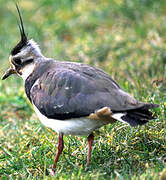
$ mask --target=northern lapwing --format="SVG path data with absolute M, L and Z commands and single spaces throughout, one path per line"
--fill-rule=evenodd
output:
M 24 30 L 22 18 L 18 6 L 16 5 L 20 21 L 19 30 L 20 28 L 21 40 L 12 50 L 9 59 L 11 67 L 7 71 L 2 78 L 4 80 L 12 74 L 16 74 L 22 77 L 24 81 L 25 91 L 28 98 L 32 104 L 37 115 L 42 123 L 46 126 L 54 130 L 59 134 L 58 145 L 58 149 L 53 167 L 53 171 L 55 170 L 58 159 L 63 149 L 63 135 L 87 135 L 88 144 L 87 163 L 90 164 L 91 149 L 94 138 L 93 131 L 101 127 L 101 126 L 119 121 L 126 123 L 132 126 L 142 125 L 155 118 L 150 110 L 159 106 L 156 104 L 139 102 L 133 97 L 121 89 L 119 85 L 106 73 L 100 69 L 84 64 L 72 62 L 63 62 L 55 60 L 56 59 L 47 58 L 43 55 L 37 43 L 33 40 L 28 40 Z

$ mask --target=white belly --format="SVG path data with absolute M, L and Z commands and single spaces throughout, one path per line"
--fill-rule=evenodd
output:
M 66 120 L 48 119 L 47 117 L 40 113 L 41 112 L 37 109 L 35 105 L 33 105 L 34 107 L 34 109 L 37 114 L 37 115 L 42 123 L 43 124 L 47 127 L 51 128 L 57 132 L 58 133 L 68 134 L 73 135 L 88 135 L 94 131 L 96 129 L 108 123 L 102 121 L 96 120 L 91 120 L 87 118 L 78 118 L 80 119 L 75 118 L 67 120 Z

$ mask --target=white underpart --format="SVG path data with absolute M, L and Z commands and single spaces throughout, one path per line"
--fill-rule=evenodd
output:
M 83 117 L 84 118 L 75 118 L 67 120 L 66 120 L 48 119 L 47 117 L 40 113 L 40 112 L 34 104 L 33 104 L 35 112 L 36 112 L 39 119 L 40 119 L 41 123 L 47 127 L 51 128 L 57 132 L 58 133 L 68 134 L 73 135 L 87 135 L 94 131 L 95 129 L 99 128 L 104 125 L 107 124 L 106 122 L 97 120 L 91 120 L 87 118 Z
M 21 69 L 21 71 L 22 75 L 19 75 L 23 78 L 24 82 L 27 78 L 33 71 L 35 67 L 35 64 L 28 64 L 30 65 L 26 65 L 25 68 Z
M 49 119 L 40 112 L 34 104 L 33 105 L 34 109 L 38 117 L 43 125 L 52 129 L 58 133 L 68 134 L 73 135 L 87 135 L 91 133 L 96 129 L 99 128 L 104 125 L 108 124 L 108 122 L 97 120 L 92 120 L 85 117 L 79 118 L 74 118 L 66 120 Z M 122 116 L 126 114 L 120 113 L 115 113 L 117 114 L 113 114 L 112 117 L 124 123 L 127 123 L 121 119 Z
M 122 116 L 126 115 L 124 114 L 126 113 L 116 113 L 112 115 L 113 118 L 121 122 L 125 123 L 129 124 L 123 120 L 122 121 Z

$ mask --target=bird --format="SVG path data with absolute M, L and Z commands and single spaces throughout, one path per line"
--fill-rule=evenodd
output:
M 55 160 L 52 169 L 52 174 L 55 174 L 57 163 L 64 147 L 63 136 L 66 135 L 87 136 L 88 145 L 87 160 L 87 164 L 90 164 L 91 158 L 92 145 L 94 140 L 94 131 L 99 128 L 105 125 L 114 123 L 117 121 L 121 121 L 122 123 L 126 123 L 133 127 L 139 125 L 143 125 L 155 118 L 154 114 L 150 110 L 160 106 L 157 104 L 141 102 L 137 100 L 132 96 L 126 92 L 111 78 L 109 74 L 98 68 L 90 66 L 86 64 L 75 62 L 59 61 L 52 58 L 48 58 L 43 55 L 39 46 L 33 39 L 28 39 L 25 30 L 21 13 L 17 4 L 16 5 L 19 18 L 19 22 L 18 26 L 20 31 L 21 40 L 19 42 L 12 50 L 9 57 L 10 67 L 3 75 L 2 80 L 7 79 L 11 74 L 16 74 L 22 78 L 24 82 L 25 92 L 37 115 L 42 124 L 58 133 L 58 145 Z

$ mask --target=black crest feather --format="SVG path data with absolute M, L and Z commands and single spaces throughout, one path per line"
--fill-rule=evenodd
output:
M 27 43 L 27 37 L 25 33 L 24 28 L 23 22 L 19 8 L 17 4 L 16 3 L 16 7 L 18 12 L 20 23 L 20 25 L 18 22 L 18 26 L 20 31 L 21 39 L 19 43 L 15 46 L 11 52 L 12 55 L 14 55 L 20 52 L 20 51 Z

